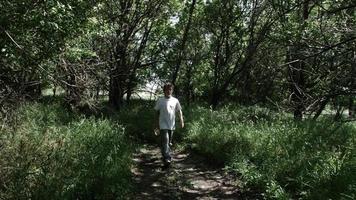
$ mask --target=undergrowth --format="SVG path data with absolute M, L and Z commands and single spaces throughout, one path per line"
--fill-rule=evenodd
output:
M 132 146 L 126 138 L 124 127 L 113 120 L 90 117 L 86 117 L 68 112 L 56 101 L 49 103 L 34 103 L 23 105 L 15 111 L 17 121 L 16 126 L 2 127 L 0 141 L 0 161 L 1 165 L 0 172 L 0 199 L 122 199 L 131 191 L 130 174 Z
M 246 183 L 246 188 L 259 188 L 266 199 L 356 199 L 356 194 L 356 129 L 355 124 L 344 124 L 333 121 L 327 118 L 323 118 L 317 121 L 307 120 L 300 122 L 296 122 L 287 115 L 256 106 L 250 107 L 229 106 L 216 111 L 196 106 L 188 112 L 188 125 L 185 137 L 185 143 L 189 144 L 197 151 L 213 160 L 224 164 L 228 168 L 237 172 Z
M 10 126 L 1 126 L 0 149 L 0 199 L 121 199 L 134 194 L 130 176 L 131 158 L 136 144 L 149 142 L 158 145 L 160 138 L 153 135 L 154 102 L 134 100 L 118 112 L 109 109 L 94 117 L 85 116 L 68 112 L 56 100 L 43 103 L 34 103 L 23 105 L 15 111 L 17 122 Z M 323 116 L 318 121 L 307 120 L 296 122 L 289 115 L 261 107 L 228 106 L 216 111 L 195 105 L 185 108 L 183 103 L 186 128 L 182 129 L 178 128 L 174 136 L 174 142 L 184 141 L 182 146 L 190 146 L 196 151 L 219 164 L 225 165 L 228 169 L 236 172 L 237 178 L 243 180 L 245 190 L 253 188 L 267 199 L 356 199 L 356 123 L 340 123 Z

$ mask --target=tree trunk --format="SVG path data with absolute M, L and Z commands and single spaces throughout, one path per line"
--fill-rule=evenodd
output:
M 353 118 L 354 116 L 354 106 L 353 99 L 354 101 L 353 96 L 350 96 L 349 99 L 349 103 L 348 107 L 349 113 L 349 118 Z
M 55 86 L 52 90 L 53 92 L 53 97 L 57 96 L 56 95 L 56 90 L 57 90 Z
M 356 42 L 353 42 L 351 43 L 352 47 L 352 55 L 350 61 L 351 59 L 351 68 L 350 79 L 351 77 L 350 84 L 350 93 L 348 109 L 349 111 L 349 118 L 351 118 L 355 117 L 356 106 L 354 105 L 354 101 L 355 97 L 354 94 L 356 86 L 356 47 L 355 48 Z M 354 11 L 353 9 L 348 9 L 347 13 L 351 16 Z M 352 22 L 348 21 L 347 23 L 351 25 L 349 26 L 352 26 Z
M 31 99 L 38 99 L 41 95 L 41 81 L 38 74 L 34 73 L 27 74 L 27 72 L 24 72 L 23 83 L 23 92 L 26 96 L 26 98 Z
M 129 78 L 128 87 L 127 85 L 126 100 L 127 104 L 130 104 L 131 100 L 131 98 L 133 91 L 137 84 L 136 81 L 136 69 L 138 68 L 134 67 L 133 72 L 131 72 L 131 74 Z
M 188 67 L 186 76 L 185 93 L 186 100 L 188 105 L 190 105 L 192 93 L 193 92 L 192 89 L 192 72 L 193 64 L 196 64 L 194 63 L 191 64 L 186 67 Z
M 112 70 L 110 74 L 109 98 L 109 104 L 113 106 L 115 109 L 119 109 L 122 107 L 123 103 L 123 97 L 126 84 L 125 84 L 128 78 L 129 70 L 129 66 L 127 62 L 127 48 L 129 43 L 128 39 L 125 35 L 117 41 L 113 55 L 114 60 L 111 67 Z M 117 30 L 117 35 L 120 35 L 120 30 Z
M 109 104 L 113 106 L 116 109 L 120 109 L 123 103 L 123 96 L 122 91 L 119 85 L 119 80 L 118 75 L 114 74 L 113 73 L 110 77 L 109 95 Z
M 119 70 L 121 66 L 122 68 L 123 58 L 122 59 L 123 50 L 118 47 L 116 49 L 115 61 L 117 61 L 112 63 L 116 66 L 113 66 L 113 69 L 110 74 L 109 96 L 109 103 L 112 107 L 116 109 L 120 109 L 122 104 L 123 104 L 123 99 L 122 89 L 121 89 L 123 86 L 119 84 L 122 82 L 122 77 L 120 77 L 122 72 Z
M 292 64 L 290 68 L 290 72 L 291 76 L 290 79 L 291 83 L 291 93 L 292 91 L 291 100 L 292 104 L 294 111 L 293 110 L 294 118 L 294 119 L 298 120 L 302 120 L 303 117 L 304 105 L 303 101 L 304 97 L 303 93 L 305 84 L 303 69 L 304 71 L 304 64 L 300 61 Z M 292 59 L 290 60 L 298 59 L 295 55 L 291 55 Z
M 330 100 L 330 98 L 328 97 L 324 99 L 323 99 L 320 104 L 319 108 L 315 115 L 314 114 L 313 120 L 316 120 L 320 115 L 325 108 L 327 104 Z
M 217 90 L 219 89 L 214 89 L 213 92 L 211 99 L 211 103 L 210 104 L 213 110 L 215 110 L 217 107 L 222 97 L 221 96 L 221 92 Z
M 188 38 L 188 34 L 191 26 L 192 16 L 193 18 L 193 13 L 195 8 L 196 0 L 192 0 L 192 2 L 189 11 L 189 15 L 187 24 L 184 31 L 183 36 L 178 54 L 177 62 L 175 68 L 173 72 L 172 79 L 172 84 L 175 85 L 176 83 L 176 79 L 177 79 L 180 68 L 181 63 L 185 48 L 186 42 Z M 176 95 L 178 92 L 177 88 L 174 89 Z
M 133 90 L 137 83 L 136 82 L 136 72 L 140 65 L 140 60 L 146 46 L 150 32 L 151 32 L 153 23 L 149 23 L 145 28 L 145 31 L 142 37 L 142 39 L 139 47 L 136 54 L 132 70 L 129 77 L 129 81 L 127 89 L 127 97 L 126 99 L 128 104 L 130 103 L 131 97 Z
M 310 0 L 307 0 L 303 2 L 302 6 L 299 11 L 299 16 L 300 20 L 299 25 L 300 26 L 299 30 L 297 43 L 288 49 L 288 62 L 292 62 L 289 69 L 290 71 L 291 96 L 291 100 L 293 108 L 294 120 L 302 120 L 303 116 L 304 106 L 304 101 L 305 81 L 305 76 L 304 72 L 305 68 L 304 60 L 301 54 L 303 54 L 302 49 L 303 44 L 301 43 L 302 37 L 309 15 L 310 9 L 309 11 L 309 6 Z
M 356 72 L 356 52 L 354 49 L 353 54 L 353 56 L 351 66 L 351 71 L 350 75 L 351 80 L 350 87 L 350 94 L 348 107 L 349 113 L 349 118 L 353 118 L 355 116 L 355 112 L 356 108 L 354 105 L 354 98 L 355 98 L 353 94 L 356 91 L 352 91 L 356 89 L 353 88 L 356 88 L 355 80 Z
M 99 100 L 100 94 L 100 90 L 99 83 L 96 88 L 96 100 Z

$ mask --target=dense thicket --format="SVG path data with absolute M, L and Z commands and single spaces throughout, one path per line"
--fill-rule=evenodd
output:
M 356 55 L 355 50 L 355 3 L 350 0 L 291 1 L 265 0 L 243 1 L 204 1 L 200 0 L 184 1 L 138 1 L 134 0 L 124 1 L 33 1 L 1 1 L 1 37 L 0 42 L 1 54 L 1 105 L 7 102 L 30 97 L 36 99 L 44 88 L 51 88 L 64 90 L 68 104 L 76 106 L 95 105 L 95 101 L 101 94 L 108 95 L 110 104 L 117 108 L 123 107 L 125 95 L 128 104 L 132 95 L 149 82 L 159 83 L 169 80 L 176 84 L 176 94 L 189 102 L 199 99 L 203 99 L 215 108 L 226 101 L 232 101 L 244 104 L 271 103 L 292 112 L 296 119 L 301 119 L 304 114 L 313 114 L 316 119 L 328 104 L 334 105 L 338 112 L 348 108 L 351 116 L 354 109 Z

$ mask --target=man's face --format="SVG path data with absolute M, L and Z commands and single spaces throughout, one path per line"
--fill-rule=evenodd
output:
M 164 89 L 164 93 L 165 97 L 170 97 L 171 96 L 173 92 L 173 88 L 171 87 L 165 87 Z

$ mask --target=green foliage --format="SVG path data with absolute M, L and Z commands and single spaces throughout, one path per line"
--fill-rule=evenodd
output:
M 158 140 L 159 138 L 155 136 L 153 132 L 154 126 L 154 113 L 155 115 L 154 106 L 155 102 L 147 101 L 136 100 L 132 100 L 130 104 L 122 109 L 113 117 L 122 123 L 125 127 L 129 136 L 138 141 L 143 141 L 154 142 L 158 144 Z
M 355 112 L 355 36 L 354 25 L 356 19 L 353 0 L 295 1 L 239 1 L 197 0 L 193 14 L 188 13 L 192 1 L 165 0 L 99 1 L 49 0 L 45 1 L 1 0 L 0 5 L 0 112 L 1 123 L 0 161 L 9 167 L 1 168 L 1 176 L 8 180 L 0 188 L 10 198 L 12 194 L 27 198 L 33 198 L 42 193 L 41 184 L 48 189 L 55 183 L 62 193 L 53 192 L 54 198 L 84 196 L 95 183 L 85 180 L 88 185 L 80 185 L 88 175 L 66 173 L 76 178 L 77 182 L 67 177 L 63 183 L 45 179 L 49 173 L 57 177 L 55 168 L 45 172 L 39 160 L 49 162 L 48 166 L 57 166 L 57 161 L 49 151 L 64 152 L 64 148 L 71 152 L 101 152 L 88 144 L 100 138 L 96 145 L 114 145 L 105 139 L 113 137 L 119 143 L 125 133 L 112 121 L 119 120 L 125 127 L 129 137 L 157 141 L 152 132 L 153 116 L 152 103 L 133 102 L 118 113 L 110 113 L 110 120 L 82 118 L 64 111 L 59 104 L 28 106 L 19 110 L 13 128 L 7 127 L 14 116 L 9 111 L 24 99 L 40 99 L 42 86 L 59 87 L 65 92 L 68 103 L 80 108 L 94 109 L 103 96 L 109 95 L 110 103 L 119 107 L 124 104 L 123 97 L 147 89 L 147 83 L 159 84 L 170 79 L 176 67 L 180 66 L 176 86 L 177 95 L 190 102 L 203 99 L 214 107 L 233 101 L 247 105 L 272 103 L 280 109 L 294 112 L 297 117 L 305 114 L 317 118 L 323 109 L 331 107 L 330 113 L 347 110 Z M 249 182 L 264 188 L 269 197 L 278 198 L 353 198 L 355 189 L 354 127 L 350 125 L 340 125 L 325 119 L 295 123 L 289 117 L 261 107 L 225 107 L 218 111 L 195 107 L 188 115 L 187 141 L 193 142 L 197 150 L 240 171 Z M 83 171 L 69 157 L 85 161 L 90 155 L 62 153 L 58 162 L 73 162 L 66 170 L 73 172 Z M 63 138 L 65 146 L 53 147 L 51 141 L 63 140 L 57 138 Z M 192 19 L 188 36 L 183 37 L 188 19 Z M 111 131 L 121 132 L 116 139 Z M 112 148 L 108 148 L 102 152 L 109 155 Z M 87 139 L 91 141 L 87 144 L 79 142 Z M 175 136 L 183 138 L 182 131 Z M 122 152 L 129 152 L 124 145 Z M 86 173 L 97 174 L 90 170 Z M 99 195 L 108 193 L 99 191 Z
M 0 144 L 0 158 L 2 183 L 0 187 L 0 199 L 115 199 L 123 199 L 130 189 L 130 172 L 132 147 L 126 138 L 124 128 L 112 121 L 103 119 L 87 118 L 67 113 L 58 103 L 50 105 L 36 103 L 32 105 L 25 105 L 17 111 L 21 122 L 14 131 L 2 130 Z
M 305 121 L 296 123 L 286 115 L 278 114 L 266 108 L 256 107 L 239 108 L 235 107 L 224 108 L 218 111 L 214 111 L 200 107 L 196 107 L 190 111 L 188 130 L 185 138 L 187 143 L 192 143 L 193 148 L 218 162 L 226 164 L 229 168 L 241 174 L 242 179 L 247 181 L 247 186 L 261 188 L 267 198 L 278 199 L 300 198 L 305 199 L 350 199 L 355 198 L 356 186 L 355 172 L 356 168 L 355 161 L 356 132 L 355 127 L 350 124 L 340 124 L 333 122 L 326 118 L 319 121 Z
M 19 52 L 13 41 L 11 41 L 9 36 L 3 37 L 0 41 L 5 46 L 2 46 L 6 59 L 10 59 L 16 56 L 14 61 L 22 59 L 38 59 L 41 61 L 58 52 L 60 47 L 62 47 L 66 38 L 73 37 L 82 26 L 86 20 L 89 11 L 92 4 L 84 1 L 52 1 L 38 2 L 34 3 L 28 1 L 19 0 L 15 1 L 3 1 L 0 5 L 1 12 L 2 14 L 0 19 L 2 32 L 6 30 L 18 44 L 24 49 Z

